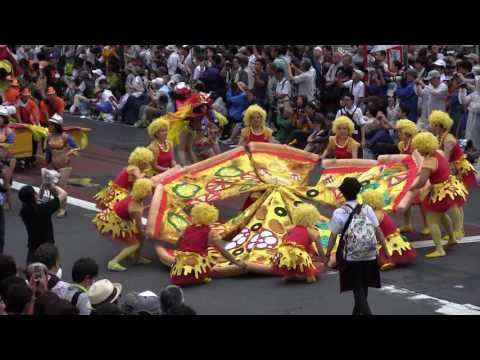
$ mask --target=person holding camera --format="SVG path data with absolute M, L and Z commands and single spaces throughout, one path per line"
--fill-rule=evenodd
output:
M 421 116 L 418 122 L 421 127 L 425 129 L 428 128 L 428 123 L 427 119 L 434 110 L 439 110 L 446 111 L 446 102 L 448 94 L 448 87 L 445 83 L 441 81 L 441 73 L 436 70 L 431 70 L 425 80 L 429 82 L 428 86 L 423 80 L 417 80 L 416 83 L 415 92 L 417 96 L 422 98 L 422 109 Z
M 354 105 L 358 105 L 363 98 L 365 97 L 366 93 L 365 85 L 362 80 L 365 76 L 363 72 L 356 68 L 353 72 L 352 79 L 345 82 L 340 82 L 340 79 L 337 79 L 342 87 L 349 89 L 349 91 L 354 97 Z
M 42 243 L 55 243 L 53 226 L 51 218 L 53 214 L 63 207 L 67 199 L 67 192 L 55 184 L 54 177 L 44 176 L 44 183 L 53 196 L 53 199 L 42 203 L 39 201 L 39 197 L 32 186 L 28 185 L 21 188 L 18 195 L 22 203 L 22 208 L 20 212 L 20 216 L 26 228 L 28 236 L 28 245 L 27 264 L 31 263 L 36 250 Z

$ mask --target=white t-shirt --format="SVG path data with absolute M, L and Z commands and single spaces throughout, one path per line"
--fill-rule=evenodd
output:
M 290 95 L 290 82 L 285 78 L 283 79 L 277 83 L 276 90 L 276 94 L 277 96 L 284 95 Z
M 354 97 L 354 103 L 357 105 L 360 99 L 365 97 L 365 85 L 363 81 L 359 81 L 353 84 L 353 80 L 350 80 L 343 83 L 344 87 L 349 89 L 352 94 Z
M 202 64 L 201 66 L 200 64 L 195 67 L 192 79 L 195 81 L 197 81 L 201 76 L 205 70 L 205 65 Z
M 105 89 L 102 93 L 101 98 L 101 102 L 104 103 L 109 102 L 113 104 L 113 102 L 109 99 L 114 96 L 112 92 L 108 89 Z
M 177 69 L 181 63 L 179 54 L 177 52 L 173 52 L 169 57 L 167 62 L 168 72 L 170 76 L 174 75 L 176 73 Z

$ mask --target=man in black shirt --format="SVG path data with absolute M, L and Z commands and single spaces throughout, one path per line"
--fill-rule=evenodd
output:
M 28 234 L 28 245 L 27 264 L 31 263 L 35 252 L 38 247 L 44 243 L 54 243 L 54 234 L 51 216 L 66 202 L 67 194 L 64 190 L 54 184 L 50 184 L 49 188 L 54 197 L 53 199 L 42 203 L 38 203 L 38 196 L 33 187 L 28 185 L 21 188 L 19 192 L 19 197 L 23 205 L 19 215 L 24 223 Z

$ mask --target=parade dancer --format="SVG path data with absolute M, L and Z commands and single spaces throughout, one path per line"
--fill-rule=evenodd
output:
M 417 134 L 417 125 L 413 122 L 407 119 L 401 119 L 397 121 L 395 126 L 398 132 L 400 140 L 398 144 L 398 148 L 401 154 L 407 155 L 411 155 L 413 153 L 412 142 L 413 137 Z M 429 235 L 430 231 L 426 223 L 425 211 L 421 205 L 422 203 L 421 197 L 422 197 L 423 190 L 417 192 L 415 199 L 412 203 L 412 205 L 419 205 L 423 221 L 423 226 L 420 235 Z M 412 206 L 405 210 L 403 217 L 404 217 L 404 226 L 400 228 L 400 233 L 408 233 L 413 231 L 412 218 Z
M 15 159 L 9 151 L 9 148 L 15 143 L 15 132 L 9 128 L 9 117 L 11 113 L 8 107 L 0 105 L 0 166 L 1 176 L 3 180 L 3 186 L 5 189 L 5 201 L 3 206 L 5 210 L 10 210 L 12 205 L 11 200 L 11 184 L 16 163 Z
M 96 215 L 92 221 L 102 235 L 117 240 L 126 245 L 124 249 L 108 263 L 108 269 L 114 271 L 125 271 L 128 269 L 119 263 L 129 257 L 136 264 L 149 264 L 150 260 L 140 256 L 141 248 L 145 238 L 145 228 L 142 222 L 142 217 L 144 209 L 144 202 L 152 193 L 153 186 L 151 180 L 147 179 L 137 179 L 133 185 L 131 193 L 123 199 L 115 203 L 111 208 L 107 208 L 100 213 Z
M 170 273 L 171 283 L 175 285 L 190 285 L 206 283 L 210 282 L 209 274 L 214 264 L 208 254 L 208 246 L 214 247 L 230 262 L 242 268 L 246 268 L 246 264 L 241 261 L 237 261 L 229 252 L 225 250 L 217 233 L 211 229 L 211 225 L 218 221 L 218 210 L 213 206 L 206 203 L 201 203 L 193 206 L 191 213 L 192 217 L 192 224 L 185 229 L 177 246 L 175 258 L 175 262 L 171 269 Z
M 450 130 L 453 125 L 453 120 L 446 112 L 440 111 L 433 111 L 428 118 L 432 133 L 438 138 L 440 144 L 440 148 L 444 153 L 445 157 L 449 162 L 451 172 L 464 184 L 467 189 L 476 186 L 476 176 L 477 172 L 473 165 L 468 160 L 466 155 L 461 148 L 455 136 L 450 133 Z M 463 207 L 460 207 L 461 220 L 462 226 L 462 237 L 464 237 L 464 232 L 463 228 L 464 220 L 464 214 Z
M 128 159 L 128 166 L 122 169 L 115 179 L 111 181 L 100 191 L 93 197 L 96 201 L 97 208 L 102 209 L 111 208 L 117 202 L 127 197 L 130 192 L 135 181 L 146 176 L 145 173 L 150 167 L 155 158 L 152 151 L 144 147 L 137 147 L 130 155 Z
M 45 156 L 47 163 L 51 169 L 58 171 L 61 175 L 58 186 L 64 189 L 66 189 L 70 176 L 72 172 L 71 159 L 72 156 L 77 156 L 80 149 L 71 135 L 64 132 L 63 127 L 63 119 L 60 115 L 56 114 L 49 119 L 49 134 L 47 140 L 47 144 Z M 56 217 L 62 217 L 66 216 L 67 212 L 65 208 L 66 204 L 63 204 Z
M 190 100 L 193 110 L 189 118 L 189 133 L 187 133 L 187 144 L 192 150 L 195 155 L 194 162 L 198 160 L 204 160 L 222 152 L 218 144 L 219 138 L 223 128 L 228 122 L 225 117 L 212 109 L 212 102 L 208 95 L 203 93 L 194 93 Z
M 439 110 L 433 111 L 429 118 L 429 123 L 433 134 L 437 136 L 440 144 L 440 149 L 445 153 L 445 158 L 449 161 L 452 172 L 467 188 L 476 187 L 476 182 L 475 175 L 477 172 L 473 165 L 468 160 L 466 154 L 464 154 L 455 136 L 450 133 L 450 130 L 453 124 L 453 120 L 448 113 Z
M 448 162 L 444 155 L 439 150 L 440 145 L 437 138 L 432 134 L 428 132 L 422 132 L 414 137 L 412 142 L 413 148 L 419 152 L 424 158 L 421 170 L 414 184 L 409 190 L 411 197 L 418 190 L 424 187 L 429 179 L 431 187 L 423 203 L 424 208 L 426 212 L 426 218 L 436 249 L 425 257 L 430 258 L 442 257 L 446 255 L 442 242 L 440 225 L 443 225 L 449 238 L 447 245 L 450 246 L 457 244 L 457 240 L 463 237 L 462 231 L 463 231 L 462 217 L 459 208 L 463 206 L 468 192 L 463 183 L 456 177 L 451 175 Z
M 197 160 L 197 159 L 193 150 L 193 145 L 195 140 L 198 142 L 198 139 L 194 139 L 198 137 L 198 132 L 202 130 L 202 124 L 201 120 L 206 113 L 206 106 L 208 102 L 206 98 L 198 93 L 194 93 L 183 106 L 191 107 L 191 111 L 187 113 L 186 117 L 183 121 L 184 125 L 182 129 L 181 129 L 179 145 L 180 145 L 179 154 L 180 159 L 183 165 L 194 164 Z
M 323 265 L 314 265 L 312 259 L 315 254 L 315 245 L 317 249 L 322 263 L 326 260 L 325 255 L 319 239 L 319 234 L 315 229 L 315 225 L 320 217 L 318 211 L 313 205 L 303 203 L 294 208 L 292 215 L 292 219 L 294 226 L 289 229 L 273 260 L 273 273 L 284 277 L 284 280 L 295 278 L 305 279 L 308 283 L 314 283 L 317 279 L 317 277 L 324 269 Z
M 244 117 L 244 123 L 246 127 L 242 130 L 240 135 L 239 146 L 243 146 L 248 144 L 251 142 L 257 142 L 270 143 L 272 140 L 272 130 L 266 126 L 266 122 L 267 114 L 265 110 L 258 105 L 251 105 L 245 110 Z
M 336 135 L 330 137 L 328 145 L 324 152 L 320 157 L 320 160 L 330 157 L 337 159 L 357 159 L 358 157 L 360 145 L 352 136 L 355 129 L 355 126 L 352 120 L 346 116 L 340 116 L 334 120 L 332 124 L 332 132 Z
M 391 269 L 397 265 L 413 262 L 416 257 L 416 251 L 407 240 L 406 238 L 401 235 L 399 230 L 389 215 L 383 210 L 384 204 L 384 194 L 377 190 L 368 190 L 361 193 L 361 197 L 364 203 L 372 207 L 379 222 L 379 226 L 386 240 L 387 252 L 391 256 L 387 258 L 383 245 L 380 246 L 377 261 L 382 271 Z
M 247 145 L 251 142 L 255 142 L 270 143 L 272 140 L 272 130 L 266 126 L 267 113 L 263 108 L 257 105 L 251 105 L 246 110 L 244 114 L 244 123 L 246 127 L 241 132 L 239 146 L 243 146 Z M 246 209 L 256 201 L 262 194 L 262 192 L 252 192 L 246 199 L 242 208 L 242 211 Z
M 153 154 L 153 158 L 151 162 L 151 168 L 155 175 L 163 172 L 175 166 L 174 153 L 173 145 L 171 141 L 167 140 L 170 127 L 169 122 L 162 117 L 161 117 L 154 120 L 148 127 L 148 132 L 152 140 L 148 148 Z

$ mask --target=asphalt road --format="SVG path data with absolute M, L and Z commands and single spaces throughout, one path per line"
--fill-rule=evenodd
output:
M 419 255 L 416 262 L 407 267 L 395 269 L 382 275 L 383 289 L 370 289 L 369 301 L 374 314 L 383 315 L 480 314 L 480 290 L 480 243 L 474 242 L 466 244 L 460 244 L 443 258 L 428 261 L 423 256 L 430 248 L 418 248 Z M 250 275 L 228 279 L 216 279 L 208 285 L 185 288 L 186 302 L 195 308 L 199 314 L 219 315 L 223 314 L 294 315 L 351 314 L 353 299 L 351 293 L 339 294 L 338 274 L 332 272 L 324 275 L 316 284 L 294 283 L 285 284 L 279 278 Z M 70 272 L 72 264 L 80 257 L 91 256 L 101 265 L 99 277 L 122 283 L 125 292 L 131 291 L 151 290 L 158 293 L 169 282 L 167 269 L 156 260 L 152 243 L 146 243 L 143 254 L 155 260 L 152 264 L 144 266 L 133 266 L 125 273 L 109 272 L 106 268 L 107 261 L 119 250 L 120 246 L 101 237 L 91 222 L 95 212 L 70 205 L 68 218 L 54 219 L 55 239 L 61 253 L 64 277 L 67 282 L 71 280 Z M 125 163 L 129 151 L 136 146 L 148 144 L 148 137 L 145 130 L 114 124 L 106 124 L 87 119 L 73 118 L 66 116 L 66 125 L 79 125 L 92 128 L 89 147 L 74 164 L 74 177 L 90 177 L 96 182 L 103 185 L 117 173 Z M 5 214 L 7 227 L 5 252 L 13 255 L 20 265 L 24 265 L 26 254 L 26 232 L 18 214 L 20 206 L 15 196 L 14 210 Z M 472 193 L 465 210 L 468 235 L 480 235 L 480 215 L 479 208 L 480 192 L 477 188 Z M 15 174 L 15 181 L 39 185 L 38 169 Z M 72 196 L 89 201 L 98 188 L 79 188 L 71 186 L 69 191 Z M 241 200 L 226 202 L 222 208 L 226 216 L 241 207 Z

